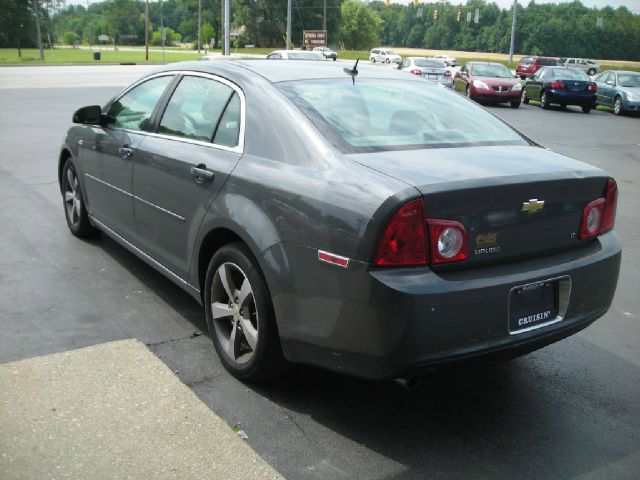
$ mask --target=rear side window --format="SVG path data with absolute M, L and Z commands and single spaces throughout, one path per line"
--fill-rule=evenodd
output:
M 165 90 L 174 77 L 170 75 L 151 79 L 140 84 L 130 90 L 112 104 L 108 110 L 107 115 L 110 119 L 108 125 L 113 127 L 139 131 L 145 131 L 149 129 L 151 116 L 160 98 L 163 94 Z
M 234 93 L 227 106 L 217 128 L 214 139 L 214 144 L 232 147 L 238 145 L 240 128 L 240 120 L 241 115 L 240 110 L 240 100 L 238 94 Z
M 541 65 L 549 66 L 553 66 L 557 65 L 558 62 L 554 59 L 544 58 L 540 58 L 537 62 Z
M 282 83 L 279 87 L 308 117 L 325 137 L 344 153 L 350 153 L 460 146 L 508 144 L 523 145 L 528 144 L 522 137 L 495 117 L 461 96 L 426 82 L 393 79 L 361 79 L 352 84 L 351 80 L 313 80 Z
M 185 76 L 175 90 L 166 108 L 158 129 L 158 133 L 207 142 L 211 141 L 216 127 L 231 96 L 234 92 L 229 86 L 208 78 Z

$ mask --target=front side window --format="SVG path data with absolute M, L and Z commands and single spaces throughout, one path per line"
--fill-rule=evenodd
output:
M 157 133 L 182 137 L 195 140 L 210 142 L 224 110 L 234 91 L 227 85 L 207 78 L 191 76 L 185 76 L 173 93 L 163 115 Z
M 107 116 L 109 117 L 108 126 L 133 130 L 144 131 L 149 129 L 150 125 L 151 116 L 160 98 L 169 84 L 173 80 L 174 76 L 163 76 L 154 78 L 136 86 L 113 103 L 108 109 Z
M 518 134 L 489 113 L 455 93 L 445 92 L 438 86 L 408 81 L 380 79 L 344 81 L 333 79 L 286 82 L 278 86 L 307 116 L 324 136 L 344 153 L 349 153 L 461 146 L 506 144 L 527 145 L 526 141 Z
M 619 73 L 618 76 L 618 82 L 621 87 L 640 87 L 640 74 L 626 73 Z

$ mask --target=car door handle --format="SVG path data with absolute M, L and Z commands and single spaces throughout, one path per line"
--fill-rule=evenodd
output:
M 207 170 L 205 165 L 203 164 L 191 168 L 191 173 L 193 176 L 196 183 L 204 183 L 205 181 L 209 181 L 213 179 L 215 175 L 214 172 Z
M 118 149 L 119 154 L 122 159 L 128 159 L 132 158 L 133 154 L 133 149 L 130 148 L 126 146 L 123 146 Z

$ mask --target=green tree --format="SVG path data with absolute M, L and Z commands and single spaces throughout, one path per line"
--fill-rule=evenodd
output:
M 209 44 L 211 40 L 214 36 L 214 29 L 211 23 L 207 21 L 208 22 L 204 22 L 201 26 L 201 41 L 203 45 Z
M 340 38 L 346 49 L 366 50 L 371 48 L 378 44 L 383 22 L 378 13 L 362 2 L 355 0 L 347 0 L 342 4 L 341 13 L 341 17 Z

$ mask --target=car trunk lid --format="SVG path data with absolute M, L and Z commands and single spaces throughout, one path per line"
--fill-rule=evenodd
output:
M 423 195 L 425 217 L 452 220 L 463 224 L 468 233 L 469 259 L 459 264 L 467 266 L 502 262 L 515 259 L 523 259 L 576 247 L 588 241 L 579 239 L 578 234 L 584 208 L 591 201 L 602 196 L 608 176 L 601 170 L 538 147 L 499 147 L 495 146 L 386 152 L 353 155 L 358 162 L 414 186 Z

